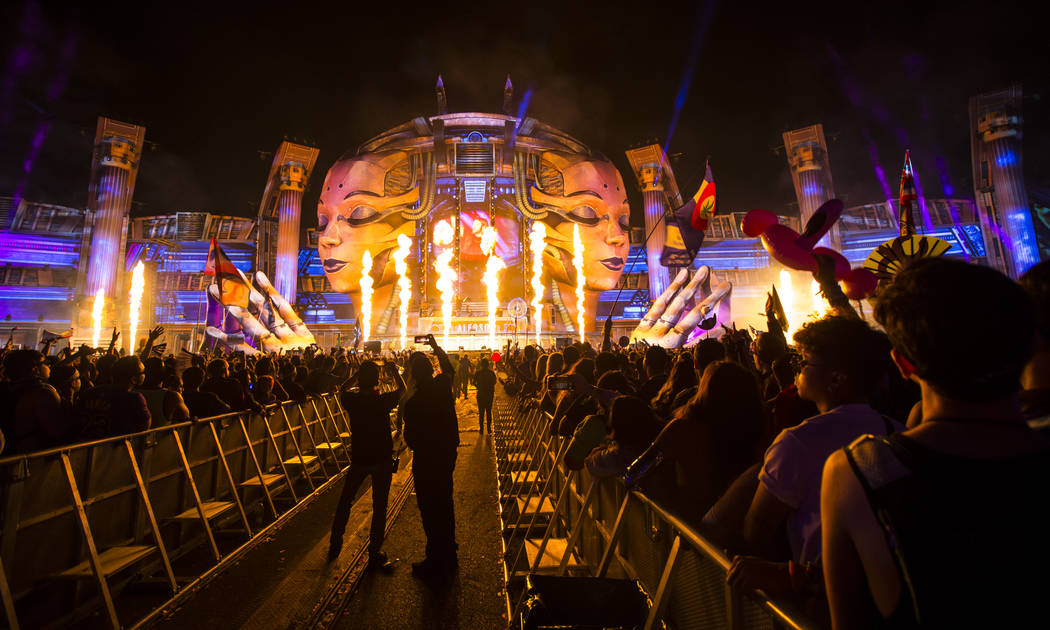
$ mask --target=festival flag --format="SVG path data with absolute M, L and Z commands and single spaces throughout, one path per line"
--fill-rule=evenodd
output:
M 898 217 L 899 227 L 899 236 L 904 237 L 915 236 L 914 217 L 914 210 L 918 199 L 915 187 L 913 170 L 907 149 L 904 164 L 902 171 L 900 185 L 900 196 L 899 200 L 900 208 Z
M 61 332 L 53 332 L 46 329 L 43 330 L 41 336 L 41 342 L 53 341 L 61 339 L 68 339 L 72 337 L 74 330 L 71 328 Z
M 774 316 L 776 321 L 785 333 L 789 328 L 789 324 L 784 307 L 783 306 L 776 288 L 775 283 L 772 287 L 772 292 L 770 295 L 771 304 Z
M 706 169 L 705 176 L 694 196 L 686 203 L 671 213 L 666 225 L 666 238 L 660 261 L 662 265 L 681 267 L 691 266 L 702 244 L 709 221 L 716 211 L 716 190 L 714 178 L 708 162 Z
M 215 276 L 215 283 L 218 287 L 220 302 L 224 305 L 235 305 L 245 308 L 249 308 L 249 297 L 251 289 L 251 284 L 239 269 L 237 269 L 218 244 L 216 239 L 212 237 L 204 274 Z

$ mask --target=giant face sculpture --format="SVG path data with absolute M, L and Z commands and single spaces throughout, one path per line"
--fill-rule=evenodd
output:
M 601 158 L 588 158 L 582 155 L 548 152 L 543 154 L 540 164 L 539 183 L 530 192 L 533 201 L 549 211 L 543 222 L 552 228 L 548 233 L 549 246 L 545 253 L 545 266 L 555 280 L 561 283 L 576 285 L 575 269 L 572 263 L 574 225 L 579 225 L 584 249 L 584 273 L 587 290 L 601 291 L 615 288 L 623 272 L 629 249 L 629 208 L 624 183 L 613 163 Z
M 401 210 L 419 200 L 419 187 L 413 185 L 413 169 L 407 154 L 399 150 L 380 154 L 367 154 L 339 160 L 329 171 L 324 182 L 318 205 L 318 250 L 326 275 L 336 292 L 358 292 L 360 287 L 363 254 L 367 249 L 373 257 L 372 276 L 377 287 L 392 283 L 397 279 L 392 255 L 399 234 L 413 235 L 414 222 L 404 219 Z

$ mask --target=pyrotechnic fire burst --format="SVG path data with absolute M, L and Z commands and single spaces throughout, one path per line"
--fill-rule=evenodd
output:
M 407 343 L 407 324 L 409 303 L 411 298 L 411 282 L 407 275 L 407 258 L 410 252 L 412 241 L 410 237 L 404 234 L 400 234 L 397 239 L 398 247 L 394 254 L 395 270 L 399 277 L 398 281 L 399 293 L 400 337 L 401 349 L 405 351 Z
M 532 303 L 534 311 L 534 318 L 536 342 L 539 345 L 542 325 L 542 310 L 543 286 L 542 281 L 543 263 L 542 258 L 545 247 L 546 231 L 545 225 L 539 222 L 534 222 L 530 234 L 530 249 L 533 255 L 532 266 L 533 275 L 531 283 L 533 290 L 533 298 Z
M 573 224 L 573 248 L 574 252 L 573 263 L 576 269 L 576 286 L 575 290 L 577 303 L 577 325 L 579 332 L 579 336 L 581 343 L 585 341 L 585 321 L 584 290 L 585 280 L 583 268 L 584 264 L 584 246 L 581 238 L 579 224 Z
M 95 296 L 92 312 L 93 332 L 92 348 L 96 348 L 99 346 L 105 297 L 105 292 L 103 288 L 99 288 Z
M 435 224 L 433 231 L 433 243 L 438 246 L 445 246 L 444 250 L 436 257 L 434 265 L 438 275 L 436 286 L 441 295 L 442 305 L 443 331 L 443 345 L 448 346 L 451 328 L 454 291 L 454 285 L 458 274 L 450 267 L 454 251 L 452 247 L 446 247 L 452 243 L 455 235 L 453 227 L 444 219 Z
M 129 294 L 129 336 L 127 340 L 127 347 L 129 354 L 135 352 L 136 337 L 140 316 L 142 296 L 144 292 L 144 266 L 141 260 L 134 266 Z
M 362 341 L 368 341 L 370 334 L 373 286 L 373 280 L 370 274 L 372 268 L 373 260 L 369 250 L 365 250 L 362 259 L 362 274 L 360 282 L 361 294 L 361 311 L 359 315 L 361 323 Z
M 505 267 L 505 263 L 494 252 L 497 239 L 497 231 L 493 226 L 483 228 L 481 239 L 481 249 L 488 257 L 486 263 L 486 270 L 482 280 L 487 289 L 489 336 L 489 348 L 497 348 L 496 335 L 496 310 L 499 304 L 498 294 L 499 286 L 499 272 Z

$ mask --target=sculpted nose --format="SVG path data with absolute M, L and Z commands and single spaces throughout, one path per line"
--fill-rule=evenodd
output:
M 624 244 L 626 240 L 626 233 L 617 221 L 609 221 L 609 226 L 607 230 L 606 239 L 607 244 L 614 246 L 620 246 Z
M 332 221 L 321 234 L 319 238 L 319 246 L 322 247 L 331 248 L 339 245 L 341 241 L 338 232 L 335 221 Z

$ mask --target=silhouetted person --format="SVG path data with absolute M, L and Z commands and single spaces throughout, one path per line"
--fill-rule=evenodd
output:
M 338 557 L 349 514 L 357 491 L 366 477 L 372 476 L 372 515 L 369 545 L 369 569 L 392 570 L 392 565 L 381 550 L 384 538 L 388 497 L 392 474 L 392 446 L 390 412 L 397 406 L 405 386 L 395 364 L 389 363 L 384 366 L 397 386 L 397 390 L 381 394 L 378 392 L 380 369 L 374 361 L 366 361 L 360 365 L 354 378 L 360 389 L 356 392 L 345 389 L 339 398 L 348 415 L 351 431 L 351 464 L 333 520 L 328 557 L 330 562 Z
M 490 434 L 492 430 L 492 409 L 494 398 L 494 392 L 497 379 L 495 373 L 490 367 L 490 361 L 486 358 L 481 358 L 475 374 L 475 382 L 477 389 L 477 397 L 479 420 L 479 432 L 483 432 L 487 429 Z
M 200 392 L 199 388 L 204 380 L 204 371 L 198 367 L 188 367 L 182 372 L 183 397 L 192 417 L 201 418 L 206 418 L 227 413 L 231 410 L 229 405 L 212 392 Z
M 81 436 L 88 440 L 143 431 L 150 428 L 151 418 L 146 401 L 141 393 L 132 390 L 143 382 L 144 374 L 143 364 L 136 355 L 120 357 L 111 368 L 111 384 L 98 386 L 81 394 L 78 404 L 78 408 L 84 423 Z
M 63 412 L 59 395 L 53 386 L 46 382 L 51 373 L 43 354 L 35 350 L 23 349 L 8 352 L 3 360 L 4 374 L 9 382 L 0 384 L 0 428 L 6 436 L 8 454 L 28 452 L 45 448 L 65 441 L 69 436 L 69 416 Z
M 432 335 L 428 335 L 428 341 L 438 358 L 442 373 L 435 377 L 429 358 L 421 352 L 415 352 L 410 356 L 409 366 L 415 389 L 414 393 L 404 404 L 404 438 L 413 451 L 413 472 L 422 523 L 427 537 L 425 561 L 413 564 L 413 574 L 419 577 L 429 577 L 453 572 L 458 565 L 453 498 L 453 475 L 459 442 L 458 425 L 453 387 L 453 367 L 446 353 L 440 348 Z

